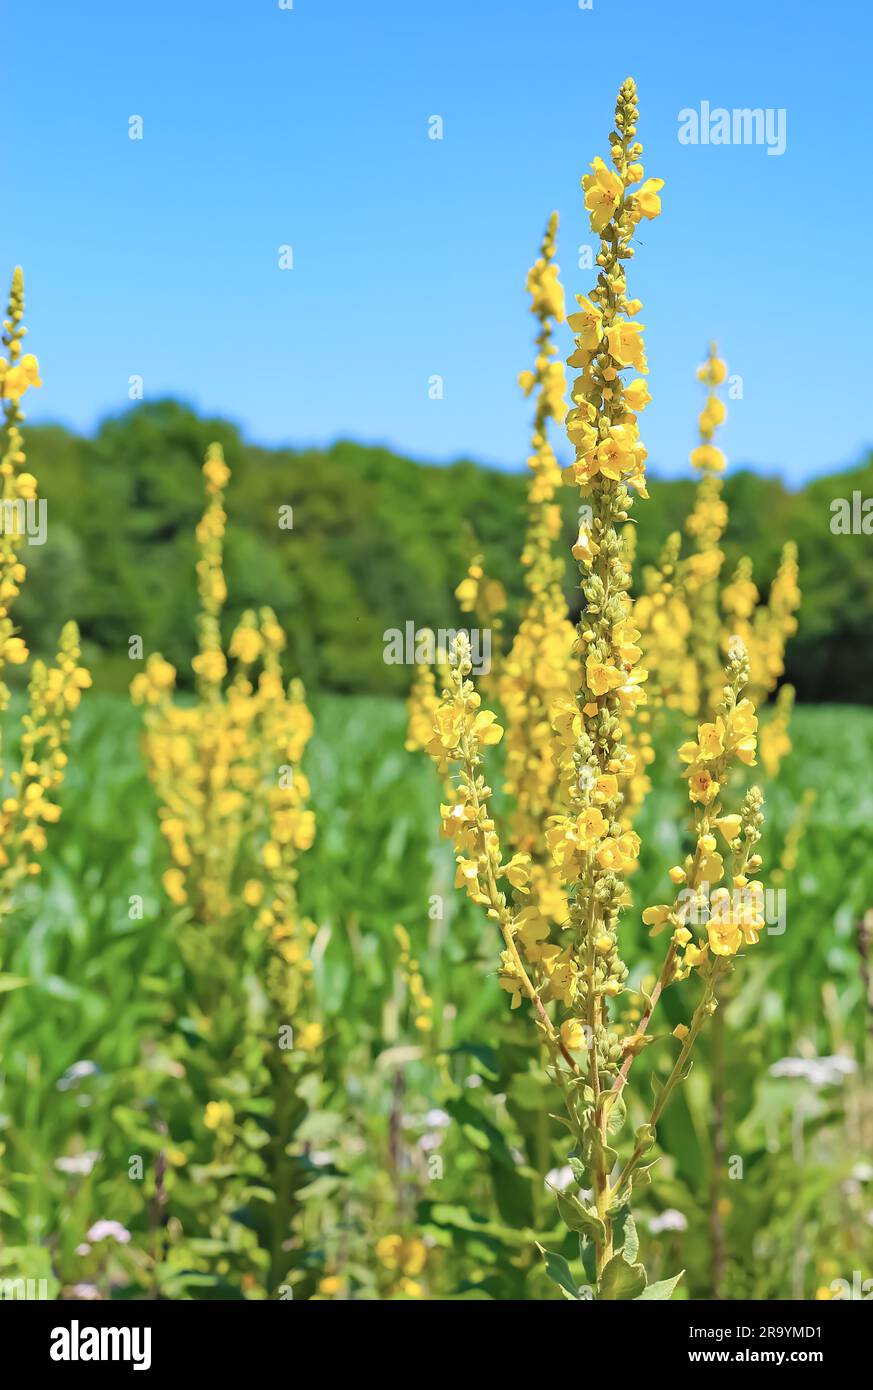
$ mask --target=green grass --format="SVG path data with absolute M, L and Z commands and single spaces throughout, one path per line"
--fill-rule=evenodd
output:
M 91 1221 L 106 1215 L 143 1226 L 142 1200 L 125 1175 L 129 1154 L 154 1148 L 162 1096 L 172 1080 L 165 1047 L 179 1013 L 182 972 L 160 887 L 164 850 L 138 748 L 139 714 L 122 698 L 92 696 L 77 714 L 62 819 L 52 832 L 43 872 L 4 924 L 3 969 L 28 978 L 28 985 L 0 998 L 0 1035 L 5 1081 L 0 1102 L 0 1138 L 8 1147 L 0 1174 L 0 1245 L 70 1253 Z M 385 1095 L 367 1082 L 368 1073 L 399 1041 L 394 922 L 409 929 L 436 1007 L 438 1042 L 451 1059 L 450 1080 L 459 1086 L 469 1070 L 486 1079 L 482 1150 L 495 1154 L 491 1122 L 519 1123 L 520 1109 L 500 1098 L 497 1047 L 516 1047 L 525 1019 L 508 1020 L 507 1000 L 495 981 L 498 945 L 486 922 L 454 893 L 451 849 L 437 834 L 439 787 L 428 759 L 404 751 L 405 709 L 398 700 L 325 696 L 312 701 L 317 727 L 305 759 L 318 820 L 317 843 L 301 862 L 301 907 L 319 926 L 314 951 L 318 992 L 328 1025 L 329 1110 L 374 1109 L 361 1123 L 385 1127 Z M 732 1086 L 730 1141 L 754 1164 L 766 1161 L 766 1127 L 783 1125 L 784 1093 L 760 1090 L 769 1063 L 800 1048 L 824 1054 L 844 1045 L 860 1054 L 867 1025 L 854 926 L 873 899 L 873 787 L 864 771 L 873 762 L 873 710 L 847 707 L 798 708 L 792 728 L 794 749 L 766 803 L 765 880 L 806 788 L 817 794 L 795 872 L 786 878 L 787 922 L 785 934 L 765 936 L 740 964 L 742 978 L 726 1013 Z M 638 912 L 670 893 L 665 870 L 682 855 L 686 809 L 674 759 L 662 754 L 654 767 L 655 786 L 637 825 L 645 847 L 625 928 L 626 955 L 636 979 L 659 960 Z M 663 1125 L 667 1161 L 659 1205 L 680 1204 L 694 1212 L 682 1257 L 705 1292 L 704 1205 L 697 1180 L 705 1164 L 710 1058 L 704 1049 L 695 1076 Z M 761 1177 L 734 1206 L 749 1223 L 776 1221 L 781 1199 Z M 93 1179 L 73 1187 L 54 1162 L 76 1146 L 102 1151 Z M 405 1081 L 421 1092 L 408 1103 L 425 1111 L 442 1099 L 433 1068 L 412 1064 Z M 79 1091 L 57 1089 L 68 1067 L 85 1058 L 100 1067 L 83 1107 Z M 665 1010 L 671 1024 L 683 1020 L 688 1005 L 668 997 Z M 461 1110 L 461 1131 L 476 1139 L 476 1120 Z M 440 1239 L 461 1240 L 454 1226 L 435 1223 Z M 507 1212 L 520 1200 L 514 1189 L 504 1195 Z M 458 1148 L 461 1169 L 473 1150 Z M 377 1162 L 365 1181 L 380 1183 Z M 130 912 L 139 897 L 143 916 Z

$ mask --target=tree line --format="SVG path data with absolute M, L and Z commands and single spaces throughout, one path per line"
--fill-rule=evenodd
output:
M 422 464 L 380 447 L 339 440 L 327 449 L 262 448 L 245 441 L 227 420 L 204 418 L 175 400 L 137 405 L 103 422 L 91 438 L 55 425 L 29 426 L 26 435 L 29 464 L 48 503 L 47 544 L 27 547 L 28 581 L 16 606 L 16 618 L 35 653 L 48 653 L 60 617 L 77 616 L 98 687 L 124 690 L 131 675 L 130 637 L 141 635 L 146 653 L 158 649 L 183 672 L 189 671 L 195 600 L 193 528 L 204 506 L 200 470 L 207 444 L 220 440 L 233 475 L 227 495 L 228 624 L 267 595 L 289 634 L 288 666 L 312 688 L 354 693 L 399 694 L 409 685 L 409 668 L 384 661 L 384 632 L 412 623 L 449 629 L 462 623 L 454 592 L 473 552 L 484 554 L 486 571 L 508 589 L 508 629 L 520 596 L 518 558 L 523 540 L 527 471 L 497 471 L 463 459 L 446 466 Z M 873 454 L 851 471 L 820 477 L 793 491 L 778 479 L 743 470 L 728 472 L 724 488 L 731 518 L 723 543 L 728 574 L 743 554 L 751 556 L 757 585 L 766 595 L 785 539 L 798 542 L 803 596 L 798 633 L 789 646 L 786 675 L 802 700 L 870 703 L 873 689 L 873 563 L 870 538 L 861 527 L 832 528 L 835 499 L 846 499 L 849 515 L 864 516 L 863 499 L 873 498 Z M 638 566 L 655 562 L 668 532 L 681 528 L 692 503 L 694 482 L 652 478 L 650 499 L 639 506 Z M 568 549 L 575 537 L 576 499 L 568 487 L 564 517 Z M 573 615 L 578 595 L 571 563 L 565 581 Z

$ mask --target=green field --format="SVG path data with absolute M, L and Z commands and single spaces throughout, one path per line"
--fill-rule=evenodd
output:
M 328 1032 L 323 1073 L 312 1085 L 298 1147 L 307 1171 L 300 1201 L 315 1197 L 299 1277 L 305 1282 L 341 1264 L 350 1293 L 379 1297 L 381 1273 L 371 1251 L 379 1234 L 402 1226 L 427 1238 L 431 1274 L 444 1292 L 461 1297 L 549 1296 L 532 1237 L 555 1224 L 553 1203 L 536 1172 L 562 1163 L 561 1131 L 542 1118 L 541 1090 L 525 1018 L 510 1013 L 495 978 L 497 947 L 483 920 L 454 894 L 452 850 L 437 834 L 438 786 L 428 759 L 404 751 L 405 709 L 399 700 L 327 696 L 313 700 L 317 728 L 306 758 L 319 825 L 314 848 L 302 858 L 300 906 L 319 926 L 313 949 L 318 1000 Z M 2 969 L 29 982 L 3 996 L 0 1025 L 5 1072 L 0 1137 L 4 1144 L 0 1270 L 50 1274 L 66 1288 L 88 1279 L 121 1297 L 159 1286 L 177 1296 L 228 1295 L 207 1237 L 176 1262 L 158 1257 L 156 1240 L 175 1210 L 192 1206 L 206 1180 L 179 1160 L 156 1217 L 151 1163 L 159 1151 L 187 1146 L 187 1076 L 174 1058 L 186 1026 L 185 979 L 160 881 L 165 853 L 138 747 L 139 716 L 124 699 L 94 694 L 77 713 L 62 819 L 50 842 L 42 878 L 6 920 Z M 718 1204 L 730 1258 L 720 1286 L 729 1296 L 811 1296 L 820 1282 L 870 1264 L 870 1182 L 855 1175 L 871 1120 L 858 1074 L 821 1086 L 768 1073 L 781 1057 L 844 1054 L 861 1068 L 869 1021 L 855 924 L 873 901 L 873 788 L 863 773 L 873 754 L 873 710 L 847 707 L 799 708 L 793 726 L 794 749 L 767 801 L 764 880 L 779 855 L 805 790 L 816 792 L 794 871 L 785 875 L 786 927 L 747 952 L 711 1040 L 661 1127 L 666 1158 L 657 1187 L 642 1195 L 639 1222 L 653 1221 L 654 1265 L 686 1267 L 685 1294 L 703 1296 L 713 1281 L 712 1209 Z M 647 852 L 632 883 L 636 909 L 624 919 L 633 982 L 657 962 L 638 909 L 665 896 L 662 866 L 681 856 L 684 808 L 675 766 L 660 758 L 639 826 Z M 415 1034 L 397 967 L 396 922 L 409 929 L 434 1006 L 434 1037 Z M 75 1253 L 92 1221 L 121 1221 L 133 1238 L 105 1259 Z M 718 1194 L 710 1181 L 716 1112 L 724 1154 L 740 1158 L 741 1175 Z M 98 1154 L 87 1174 L 64 1171 L 56 1162 L 82 1151 Z M 658 1212 L 679 1211 L 688 1229 L 658 1231 Z M 667 1063 L 667 1050 L 659 1044 L 638 1063 L 656 1073 Z M 63 1081 L 68 1068 L 86 1059 L 100 1069 L 93 1077 Z M 133 1154 L 147 1156 L 144 1180 L 128 1177 Z M 670 1027 L 684 1017 L 667 993 Z M 439 1152 L 441 1172 L 430 1172 L 427 1155 Z

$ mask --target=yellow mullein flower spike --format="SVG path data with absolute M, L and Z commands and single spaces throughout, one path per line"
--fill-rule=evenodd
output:
M 561 484 L 560 470 L 548 438 L 549 421 L 562 422 L 566 414 L 564 371 L 552 341 L 554 324 L 564 319 L 564 298 L 555 258 L 558 216 L 552 212 L 537 259 L 526 279 L 537 324 L 535 368 L 520 377 L 526 395 L 534 395 L 535 406 L 529 467 L 531 471 L 527 503 L 527 524 L 522 557 L 527 597 L 515 639 L 500 668 L 495 690 L 506 714 L 505 790 L 515 799 L 507 835 L 514 849 L 530 856 L 529 882 L 554 923 L 566 920 L 566 901 L 546 841 L 546 818 L 554 806 L 560 775 L 555 763 L 549 721 L 554 702 L 569 699 L 573 630 L 561 584 L 566 561 L 554 552 L 561 528 L 556 496 Z
M 454 843 L 457 885 L 498 925 L 502 939 L 497 976 L 513 1010 L 530 1005 L 550 1060 L 548 1076 L 561 1087 L 580 1194 L 559 1197 L 560 1213 L 592 1248 L 596 1297 L 636 1297 L 647 1281 L 616 1215 L 629 1201 L 664 1107 L 683 1076 L 701 1027 L 717 1008 L 717 985 L 739 951 L 759 941 L 766 893 L 758 880 L 763 797 L 755 786 L 732 802 L 731 780 L 758 761 L 758 684 L 778 680 L 797 602 L 796 555 L 787 550 L 764 614 L 745 569 L 718 601 L 727 511 L 722 494 L 723 454 L 714 440 L 728 413 L 719 392 L 728 370 L 713 345 L 698 375 L 706 390 L 692 462 L 701 478 L 686 529 L 692 548 L 683 557 L 681 533 L 671 535 L 635 603 L 629 598 L 635 542 L 630 517 L 634 499 L 649 496 L 638 417 L 651 401 L 642 304 L 627 292 L 634 231 L 660 213 L 663 182 L 644 175 L 635 83 L 629 78 L 619 91 L 608 162 L 598 156 L 581 183 L 591 228 L 600 239 L 597 282 L 566 318 L 575 339 L 566 415 L 549 334 L 564 308 L 554 261 L 554 216 L 527 284 L 540 327 L 535 362 L 518 380 L 535 407 L 528 527 L 522 559 L 528 594 L 515 640 L 499 670 L 495 691 L 504 715 L 500 723 L 472 686 L 470 640 L 459 635 L 441 702 L 433 709 L 434 689 L 418 676 L 410 713 L 417 726 L 433 711 L 427 750 L 450 785 L 441 812 L 442 832 Z M 666 934 L 666 958 L 660 974 L 631 992 L 619 936 L 642 846 L 631 824 L 648 784 L 655 718 L 668 709 L 694 722 L 679 751 L 694 829 L 694 849 L 671 868 L 668 901 L 645 908 L 641 919 L 652 935 Z M 703 985 L 692 1019 L 673 1030 L 675 1061 L 623 1164 L 615 1152 L 627 1110 L 622 1096 L 634 1059 L 656 1040 L 648 1026 L 662 991 L 695 971 Z M 572 634 L 561 586 L 562 561 L 555 555 L 557 466 L 547 436 L 548 421 L 562 418 L 575 456 L 559 477 L 580 490 L 580 524 L 571 551 L 580 574 L 581 616 Z M 498 831 L 484 769 L 485 747 L 504 744 L 507 789 L 514 803 L 506 831 Z M 782 696 L 783 717 L 761 741 L 761 759 L 771 765 L 783 749 L 789 696 Z M 478 558 L 457 592 L 465 611 L 474 611 L 483 573 Z
M 279 1116 L 300 1110 L 294 1098 L 296 1078 L 325 1043 L 324 1027 L 316 1017 L 310 949 L 314 926 L 300 915 L 297 898 L 298 860 L 314 843 L 315 817 L 308 805 L 310 788 L 301 764 L 314 725 L 300 681 L 283 679 L 280 655 L 287 641 L 272 609 L 244 612 L 225 649 L 220 624 L 226 593 L 223 569 L 224 495 L 231 476 L 219 445 L 211 445 L 203 467 L 206 507 L 197 528 L 198 650 L 192 661 L 198 698 L 194 705 L 175 698 L 176 672 L 159 654 L 152 654 L 131 685 L 132 699 L 143 708 L 145 761 L 159 800 L 160 826 L 171 862 L 162 880 L 174 909 L 178 941 L 191 978 L 191 1012 L 199 1022 L 200 1042 L 194 1070 L 211 1076 L 216 1091 L 226 1084 L 225 1069 L 239 1067 L 238 1038 L 248 1035 L 262 1039 L 261 1047 L 247 1052 L 248 1088 Z M 228 1124 L 221 1099 L 208 1102 L 204 1127 L 215 1135 L 211 1161 L 243 1173 L 246 1164 L 261 1163 L 274 1170 L 289 1165 L 289 1133 L 276 1128 L 277 1137 L 253 1150 L 245 1129 Z M 245 1245 L 243 1277 L 261 1279 L 271 1293 L 287 1272 L 284 1242 L 291 1217 L 290 1197 L 274 1213 L 281 1239 L 265 1235 L 265 1251 Z M 230 1193 L 221 1207 L 227 1221 L 235 1199 Z
M 91 686 L 91 677 L 81 660 L 79 632 L 75 622 L 67 622 L 61 631 L 56 657 L 51 664 L 35 660 L 30 672 L 27 709 L 22 718 L 19 764 L 8 774 L 12 792 L 0 808 L 0 917 L 9 912 L 16 887 L 25 879 L 40 874 L 39 857 L 47 846 L 46 826 L 57 823 L 62 810 L 55 798 L 64 779 L 72 712 L 78 707 L 82 692 Z M 20 351 L 27 331 L 23 325 L 24 283 L 21 267 L 14 268 L 0 352 L 0 401 L 3 413 L 0 468 L 3 523 L 0 533 L 0 665 L 22 666 L 30 659 L 27 643 L 16 631 L 10 612 L 27 575 L 19 551 L 25 540 L 24 503 L 39 505 L 37 478 L 23 467 L 26 463 L 20 403 L 27 390 L 42 385 L 36 356 Z M 8 708 L 10 690 L 0 680 L 0 714 Z M 0 779 L 6 772 L 0 763 Z

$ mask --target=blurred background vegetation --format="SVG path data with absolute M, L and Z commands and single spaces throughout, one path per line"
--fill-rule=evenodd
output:
M 243 610 L 269 598 L 289 632 L 288 667 L 314 689 L 363 694 L 404 693 L 409 681 L 409 668 L 383 664 L 383 631 L 413 619 L 417 626 L 452 627 L 460 620 L 453 592 L 474 550 L 483 550 L 487 570 L 518 600 L 527 470 L 503 473 L 462 459 L 448 466 L 423 465 L 380 448 L 339 441 L 326 450 L 265 449 L 245 443 L 229 421 L 202 418 L 174 399 L 137 406 L 104 422 L 91 439 L 50 424 L 27 429 L 28 456 L 49 506 L 50 546 L 28 548 L 28 580 L 15 612 L 35 651 L 50 652 L 59 614 L 77 617 L 99 689 L 122 691 L 129 682 L 128 639 L 141 634 L 147 652 L 160 649 L 183 674 L 190 671 L 195 611 L 193 534 L 202 506 L 200 466 L 208 443 L 219 439 L 233 473 L 226 554 L 229 628 Z M 729 469 L 724 488 L 731 518 L 723 544 L 728 575 L 742 554 L 751 555 L 756 583 L 766 596 L 786 536 L 798 542 L 803 600 L 798 634 L 789 644 L 786 675 L 801 701 L 869 703 L 873 689 L 873 573 L 867 536 L 831 534 L 832 499 L 873 496 L 873 455 L 852 471 L 821 477 L 792 492 L 779 479 Z M 693 481 L 654 479 L 639 535 L 638 564 L 654 562 L 669 531 L 680 528 L 691 507 Z M 567 546 L 574 540 L 575 493 L 566 489 Z M 293 507 L 293 530 L 279 528 L 279 508 Z M 576 598 L 570 566 L 566 583 L 574 619 Z

